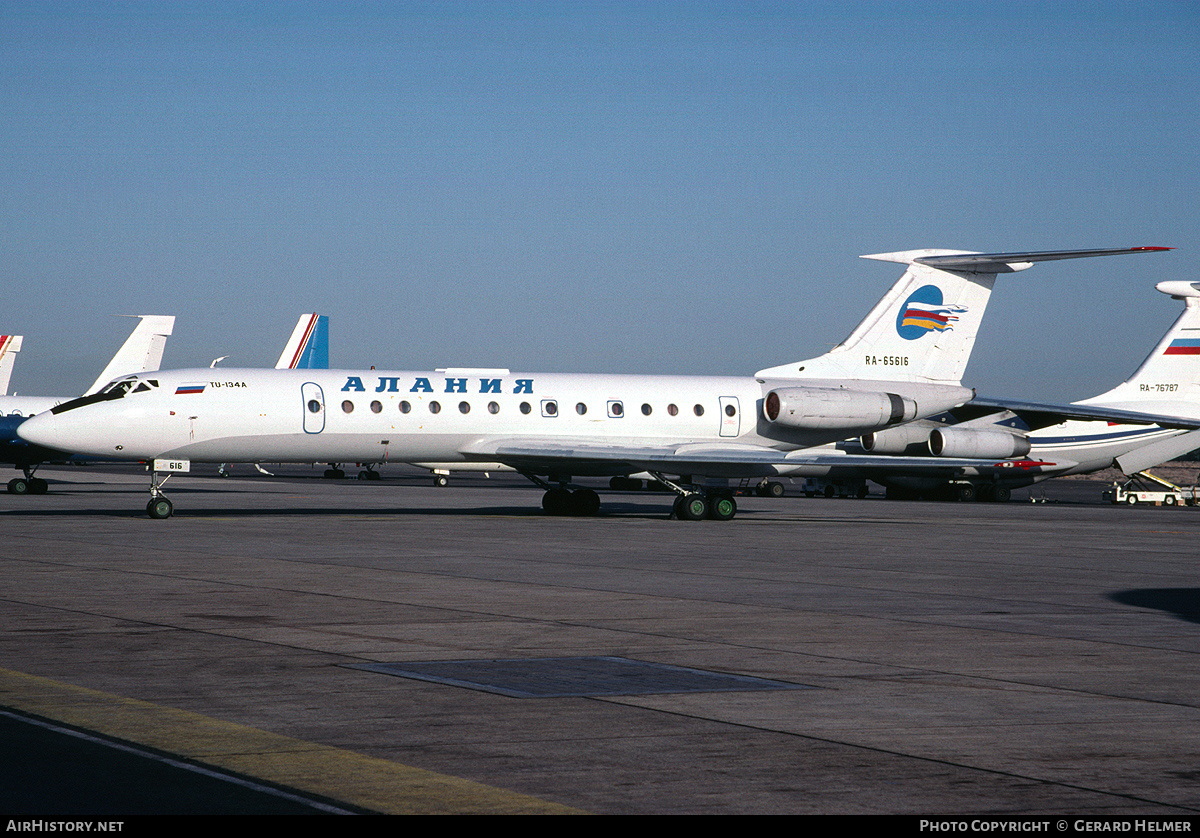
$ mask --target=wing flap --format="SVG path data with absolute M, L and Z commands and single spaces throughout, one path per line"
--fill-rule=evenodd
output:
M 838 469 L 867 469 L 882 474 L 952 475 L 959 474 L 998 474 L 1019 470 L 1036 473 L 1065 470 L 1076 465 L 1075 461 L 1014 459 L 1007 460 L 844 454 L 831 449 L 810 449 L 786 452 L 760 446 L 627 439 L 606 444 L 584 439 L 499 438 L 481 440 L 459 450 L 470 461 L 498 462 L 519 470 L 537 473 L 561 472 L 580 476 L 607 476 L 645 471 L 736 478 L 796 474 L 804 472 L 823 473 Z
M 1058 405 L 1002 399 L 992 399 L 976 397 L 964 407 L 970 412 L 977 413 L 982 410 L 1009 411 L 1018 415 L 1034 430 L 1072 420 L 1102 421 L 1119 424 L 1148 425 L 1158 425 L 1165 428 L 1187 430 L 1200 429 L 1200 419 L 1148 413 L 1122 409 L 1080 404 Z

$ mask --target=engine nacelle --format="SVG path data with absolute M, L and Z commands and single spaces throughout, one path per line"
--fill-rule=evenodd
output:
M 938 428 L 929 435 L 929 450 L 934 456 L 943 457 L 1000 459 L 1025 456 L 1030 452 L 1031 448 L 1028 438 L 999 430 L 983 430 L 948 428 Z
M 930 426 L 919 427 L 911 425 L 901 425 L 901 426 L 873 432 L 863 435 L 860 439 L 861 446 L 868 452 L 882 454 L 925 454 L 928 450 Z
M 784 427 L 808 430 L 822 429 L 883 427 L 913 419 L 917 413 L 917 404 L 912 400 L 892 393 L 826 388 L 796 387 L 771 390 L 763 401 L 763 413 L 768 422 Z

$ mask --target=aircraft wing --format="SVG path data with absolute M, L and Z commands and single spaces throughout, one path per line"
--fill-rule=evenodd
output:
M 956 416 L 977 417 L 1000 411 L 1009 411 L 1016 414 L 1033 430 L 1056 425 L 1069 420 L 1103 421 L 1115 424 L 1158 425 L 1165 428 L 1189 430 L 1200 429 L 1200 419 L 1164 415 L 1082 404 L 1056 405 L 1005 399 L 991 399 L 978 397 L 963 406 L 950 411 Z
M 1036 473 L 1063 471 L 1077 464 L 1073 461 L 1014 459 L 945 458 L 841 453 L 830 449 L 810 449 L 782 451 L 762 446 L 627 439 L 609 444 L 586 439 L 509 438 L 481 440 L 459 451 L 470 460 L 502 463 L 515 469 L 540 473 L 559 472 L 579 476 L 607 476 L 645 471 L 735 478 L 782 475 L 811 471 L 824 474 L 839 468 L 870 469 L 878 473 L 934 475 L 995 474 L 1018 470 Z

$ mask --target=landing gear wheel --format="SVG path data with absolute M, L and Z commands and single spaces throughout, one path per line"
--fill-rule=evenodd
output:
M 41 478 L 34 477 L 29 479 L 29 493 L 39 495 L 46 494 L 48 490 L 48 482 Z
M 10 480 L 7 485 L 7 489 L 10 494 L 23 495 L 29 493 L 29 482 L 24 478 L 17 477 Z
M 544 495 L 542 502 L 544 511 L 551 515 L 566 515 L 571 501 L 571 495 L 568 490 L 560 488 L 549 489 Z
M 832 485 L 827 485 L 823 492 L 824 497 L 828 499 L 832 499 L 836 493 L 835 487 Z
M 601 501 L 598 493 L 591 489 L 580 489 L 570 494 L 569 507 L 571 514 L 584 517 L 594 516 L 599 512 Z
M 863 485 L 857 488 L 855 495 L 857 499 L 864 499 L 869 495 L 869 490 L 867 486 Z
M 149 501 L 146 508 L 150 518 L 155 519 L 165 519 L 171 517 L 173 513 L 173 504 L 169 499 L 160 496 Z
M 680 517 L 686 520 L 699 521 L 707 517 L 709 509 L 709 502 L 702 494 L 696 493 L 692 493 L 683 497 L 679 505 L 679 509 Z
M 433 486 L 441 488 L 447 486 L 449 482 L 448 477 L 444 475 L 438 475 L 433 478 Z
M 786 490 L 784 484 L 776 481 L 772 481 L 766 484 L 765 491 L 766 496 L 774 498 L 780 498 L 785 496 Z
M 720 495 L 711 499 L 709 513 L 709 517 L 715 520 L 724 521 L 730 520 L 736 515 L 737 509 L 737 505 L 735 500 L 732 496 Z
M 973 484 L 966 483 L 957 485 L 954 491 L 958 500 L 965 502 L 970 502 L 976 500 L 977 494 L 976 489 Z
M 995 485 L 992 490 L 992 499 L 996 502 L 1002 503 L 1007 502 L 1011 499 L 1011 490 L 1009 487 L 1001 485 Z

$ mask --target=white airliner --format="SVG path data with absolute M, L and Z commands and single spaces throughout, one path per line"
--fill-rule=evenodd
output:
M 197 369 L 126 376 L 97 393 L 62 405 L 23 424 L 18 433 L 38 445 L 108 457 L 155 461 L 148 515 L 169 518 L 173 504 L 161 494 L 159 472 L 184 471 L 195 461 L 503 463 L 545 489 L 543 508 L 551 514 L 595 514 L 601 504 L 595 490 L 570 486 L 573 476 L 611 476 L 648 471 L 678 494 L 674 511 L 680 518 L 729 520 L 737 511 L 729 489 L 705 487 L 696 478 L 726 479 L 791 473 L 810 447 L 937 415 L 972 399 L 960 381 L 997 273 L 1023 270 L 1038 261 L 1163 250 L 1167 248 L 988 254 L 941 250 L 910 251 L 866 257 L 908 265 L 902 277 L 842 344 L 819 357 L 760 370 L 753 378 L 513 373 L 506 369 L 449 368 L 430 372 L 359 370 L 306 371 L 235 369 Z
M 37 467 L 51 452 L 35 449 L 16 435 L 16 428 L 34 414 L 48 410 L 73 398 L 46 396 L 5 396 L 0 396 L 0 462 L 11 463 L 23 470 L 25 476 L 10 480 L 7 488 L 10 493 L 19 494 L 30 493 L 43 494 L 48 488 L 45 480 L 32 476 Z M 140 322 L 85 394 L 94 394 L 116 376 L 159 369 L 167 338 L 173 331 L 175 316 L 139 315 Z M 20 348 L 21 337 L 17 337 L 16 349 Z
M 1200 282 L 1170 281 L 1157 284 L 1157 290 L 1184 302 L 1184 310 L 1129 379 L 1108 392 L 1066 407 L 978 398 L 946 416 L 865 435 L 858 450 L 853 442 L 838 446 L 847 453 L 900 454 L 929 456 L 1018 458 L 1007 470 L 983 476 L 968 469 L 947 469 L 940 476 L 927 470 L 908 470 L 881 457 L 870 466 L 832 467 L 827 472 L 832 478 L 866 477 L 887 486 L 891 497 L 913 496 L 917 492 L 961 499 L 1007 500 L 1012 490 L 1060 475 L 1089 473 L 1114 466 L 1131 475 L 1200 448 L 1200 433 L 1185 423 L 1166 425 L 1122 424 L 1117 416 L 1111 422 L 1088 419 L 1095 408 L 1108 408 L 1200 420 Z M 1050 462 L 1057 464 L 1027 471 L 1021 464 Z

